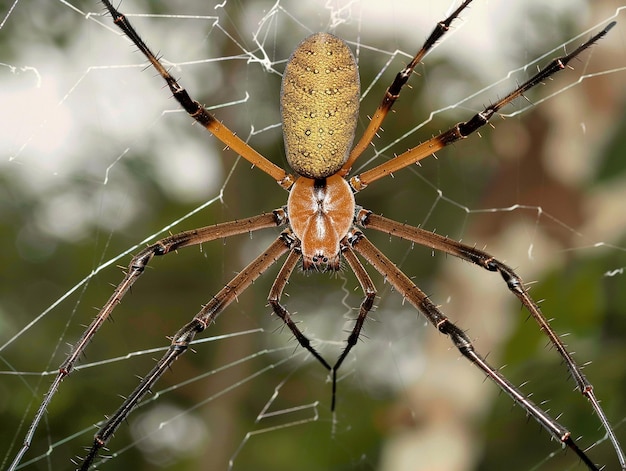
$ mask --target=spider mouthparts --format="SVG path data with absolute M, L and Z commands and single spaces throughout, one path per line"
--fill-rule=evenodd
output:
M 303 271 L 312 271 L 314 270 L 319 272 L 334 271 L 338 271 L 340 268 L 340 258 L 338 254 L 332 257 L 328 257 L 323 254 L 316 254 L 311 257 L 307 256 L 303 256 Z

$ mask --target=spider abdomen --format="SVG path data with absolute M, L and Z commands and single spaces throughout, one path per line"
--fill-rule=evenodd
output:
M 346 235 L 351 227 L 354 216 L 355 202 L 354 196 L 347 182 L 342 177 L 335 175 L 326 179 L 316 180 L 305 178 L 298 178 L 290 191 L 288 202 L 288 214 L 291 228 L 301 243 L 301 249 L 303 260 L 303 266 L 305 270 L 322 266 L 328 269 L 339 270 L 340 248 L 340 242 Z
M 293 170 L 300 175 L 312 179 L 321 179 L 337 173 L 347 159 L 354 137 L 358 115 L 360 88 L 357 64 L 350 49 L 344 41 L 328 33 L 316 33 L 302 41 L 290 58 L 283 75 L 281 94 L 281 110 L 286 157 Z

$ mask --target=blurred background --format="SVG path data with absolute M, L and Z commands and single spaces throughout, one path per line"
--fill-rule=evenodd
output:
M 96 1 L 17 3 L 0 5 L 0 271 L 0 469 L 8 467 L 58 366 L 122 277 L 122 269 L 143 245 L 175 232 L 270 211 L 285 204 L 287 194 L 268 177 L 237 157 L 191 122 Z M 484 248 L 521 274 L 557 332 L 563 334 L 592 383 L 621 441 L 626 445 L 626 273 L 626 177 L 625 140 L 626 20 L 623 1 L 476 1 L 417 70 L 372 147 L 358 160 L 355 173 L 384 161 L 481 110 L 521 82 L 552 57 L 572 49 L 615 18 L 619 25 L 568 69 L 511 106 L 480 133 L 358 193 L 356 202 L 374 212 Z M 127 419 L 108 446 L 114 458 L 97 469 L 201 469 L 310 470 L 554 470 L 585 469 L 491 384 L 369 268 L 380 298 L 361 339 L 340 372 L 336 416 L 330 413 L 331 387 L 322 366 L 308 358 L 267 306 L 267 296 L 280 262 L 228 308 L 197 345 L 164 376 L 150 398 Z M 123 1 L 119 6 L 190 93 L 271 161 L 286 167 L 279 121 L 280 75 L 291 52 L 311 31 L 331 31 L 348 41 L 360 64 L 362 100 L 358 137 L 392 79 L 456 3 L 435 1 L 228 1 Z M 77 370 L 61 386 L 36 434 L 22 469 L 70 469 L 70 460 L 91 443 L 95 424 L 114 411 L 151 367 L 168 340 L 217 290 L 275 239 L 279 230 L 268 230 L 180 251 L 154 262 L 91 343 Z M 560 359 L 499 277 L 466 263 L 378 234 L 367 233 L 476 343 L 505 374 L 570 429 L 597 462 L 616 469 L 615 455 L 590 407 L 578 392 Z M 331 361 L 340 353 L 363 294 L 348 270 L 332 275 L 294 273 L 283 299 L 303 330 Z

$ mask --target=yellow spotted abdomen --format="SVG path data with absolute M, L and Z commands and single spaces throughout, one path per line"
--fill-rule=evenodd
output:
M 340 169 L 347 159 L 353 141 L 358 115 L 360 88 L 357 64 L 350 49 L 344 41 L 328 33 L 316 33 L 305 39 L 294 51 L 285 69 L 282 82 L 281 97 L 281 109 L 284 139 L 287 159 L 292 169 L 301 176 L 314 179 L 322 179 L 334 174 Z

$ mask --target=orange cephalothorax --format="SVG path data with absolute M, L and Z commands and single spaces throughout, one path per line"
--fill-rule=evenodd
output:
M 302 177 L 297 180 L 291 189 L 288 201 L 288 214 L 292 230 L 301 242 L 304 269 L 322 266 L 334 270 L 339 269 L 340 242 L 351 227 L 354 215 L 355 205 L 354 196 L 348 184 L 342 177 L 335 175 L 325 179 L 315 180 Z

